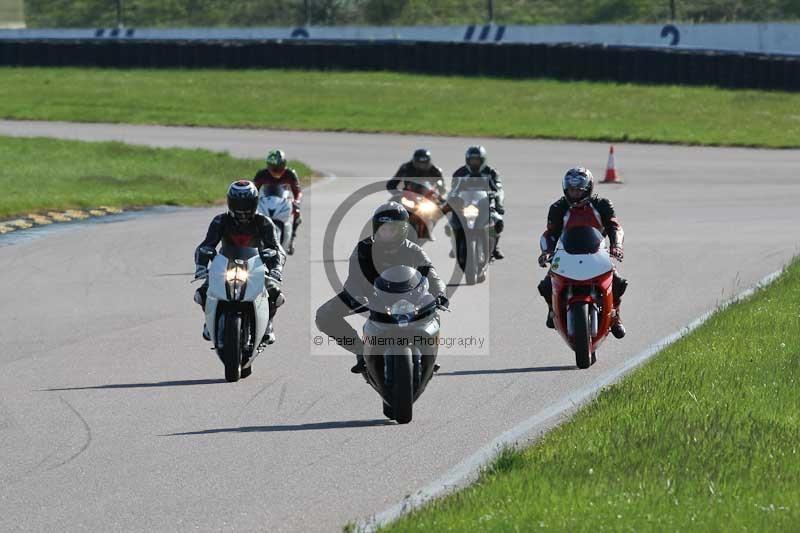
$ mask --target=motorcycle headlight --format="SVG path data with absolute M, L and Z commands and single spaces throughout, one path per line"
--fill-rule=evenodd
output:
M 401 299 L 396 302 L 390 307 L 390 314 L 394 316 L 401 315 L 409 315 L 415 313 L 416 307 L 413 303 L 405 299 Z
M 417 208 L 420 213 L 428 215 L 433 213 L 437 208 L 435 204 L 429 199 L 425 199 L 420 201 Z
M 245 282 L 248 277 L 246 269 L 237 266 L 226 271 L 226 280 L 229 282 Z
M 415 207 L 416 203 L 412 200 L 408 198 L 404 197 L 401 200 L 402 205 L 403 205 L 407 208 L 412 209 Z
M 470 204 L 472 205 L 465 206 L 462 211 L 463 216 L 467 219 L 473 219 L 473 220 L 477 218 L 479 214 L 479 209 L 476 205 Z

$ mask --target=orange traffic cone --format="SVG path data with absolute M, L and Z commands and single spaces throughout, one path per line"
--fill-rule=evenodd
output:
M 600 183 L 623 183 L 622 178 L 618 174 L 615 167 L 615 162 L 614 147 L 612 144 L 610 147 L 608 161 L 605 175 L 604 180 Z

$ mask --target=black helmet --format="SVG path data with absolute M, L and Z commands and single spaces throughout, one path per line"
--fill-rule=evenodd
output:
M 568 170 L 565 175 L 562 181 L 562 187 L 565 198 L 571 207 L 576 207 L 584 204 L 589 201 L 593 193 L 594 179 L 593 175 L 588 169 L 581 167 L 576 167 Z
M 400 204 L 394 201 L 390 201 L 378 207 L 375 211 L 372 218 L 373 234 L 373 238 L 376 243 L 385 244 L 398 244 L 404 241 L 407 237 L 409 229 L 409 215 L 405 208 Z M 379 231 L 384 226 L 390 228 Z
M 428 149 L 420 148 L 415 150 L 412 157 L 412 163 L 415 169 L 425 172 L 431 169 L 432 161 L 431 154 Z
M 487 161 L 487 153 L 485 148 L 480 145 L 473 145 L 466 150 L 465 159 L 467 167 L 473 172 L 478 172 L 483 170 Z M 477 166 L 472 163 L 479 161 Z
M 247 222 L 254 218 L 258 205 L 258 191 L 252 182 L 245 180 L 240 180 L 231 184 L 228 190 L 227 197 L 227 202 L 229 213 L 237 222 Z

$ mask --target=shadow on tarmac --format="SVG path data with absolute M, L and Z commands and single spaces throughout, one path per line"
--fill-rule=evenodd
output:
M 577 366 L 546 366 L 540 367 L 518 368 L 492 369 L 455 371 L 451 372 L 441 372 L 436 374 L 436 376 L 451 376 L 474 375 L 508 374 L 513 373 L 555 372 L 577 370 Z
M 362 420 L 336 421 L 312 423 L 289 425 L 255 426 L 248 426 L 225 428 L 219 428 L 204 430 L 169 434 L 160 436 L 178 436 L 199 435 L 223 433 L 273 432 L 299 431 L 312 430 L 338 429 L 394 425 L 394 422 L 384 419 L 376 419 L 372 420 Z
M 41 392 L 58 391 L 92 390 L 113 389 L 153 388 L 158 387 L 170 387 L 217 384 L 227 382 L 223 379 L 200 379 L 196 380 L 164 381 L 161 382 L 145 383 L 110 384 L 94 386 L 78 387 L 56 388 L 38 390 Z

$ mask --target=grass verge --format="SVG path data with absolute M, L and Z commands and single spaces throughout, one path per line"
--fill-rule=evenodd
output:
M 627 85 L 609 83 L 424 76 L 382 72 L 362 73 L 270 70 L 266 71 L 196 70 L 113 70 L 66 68 L 0 68 L 0 118 L 20 119 L 321 130 L 564 139 L 771 147 L 800 147 L 800 94 L 696 87 Z
M 714 315 L 706 324 L 674 344 L 640 370 L 602 392 L 597 399 L 532 447 L 519 451 L 505 451 L 474 485 L 432 504 L 390 526 L 385 531 L 525 531 L 542 528 L 569 531 L 797 531 L 800 527 L 800 286 L 800 260 L 796 260 L 776 282 L 750 298 Z
M 193 206 L 213 203 L 223 198 L 230 182 L 239 177 L 252 178 L 257 170 L 263 166 L 263 161 L 234 158 L 227 154 L 202 150 L 158 149 L 128 145 L 116 142 L 95 143 L 35 138 L 0 137 L 0 192 L 0 219 L 50 209 L 90 208 L 98 206 L 133 207 L 156 205 L 182 205 Z M 309 168 L 297 162 L 291 163 L 307 181 L 311 173 Z

